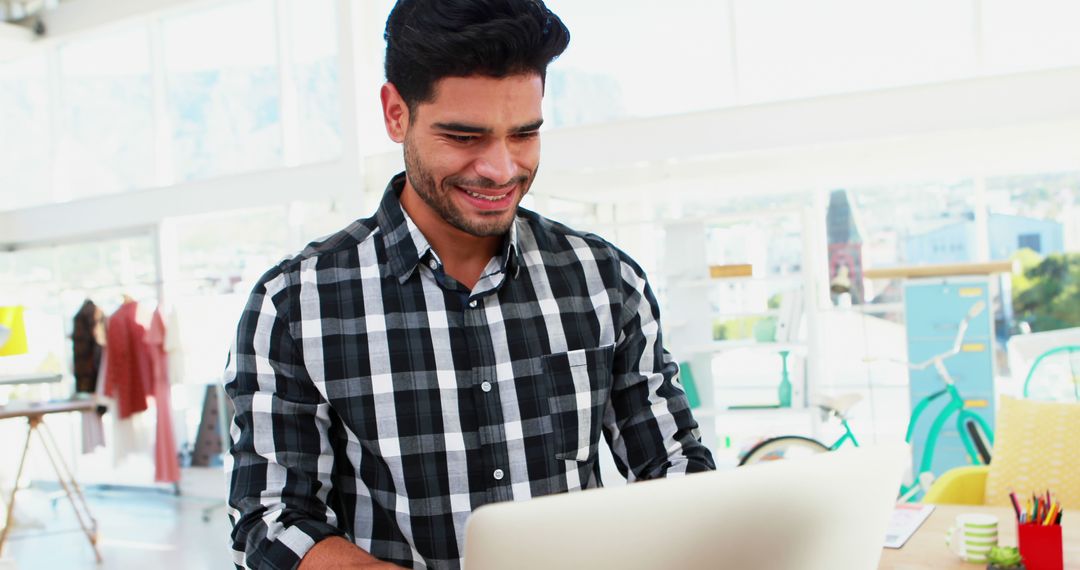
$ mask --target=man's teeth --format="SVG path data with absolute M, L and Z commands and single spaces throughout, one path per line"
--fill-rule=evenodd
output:
M 509 192 L 503 194 L 499 196 L 490 196 L 477 193 L 471 191 L 465 190 L 466 193 L 475 198 L 482 199 L 493 202 L 498 201 L 506 197 Z

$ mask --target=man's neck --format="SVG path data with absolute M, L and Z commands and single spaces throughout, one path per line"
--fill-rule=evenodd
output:
M 443 268 L 446 273 L 471 290 L 475 285 L 488 263 L 497 253 L 504 240 L 504 236 L 479 237 L 463 231 L 449 224 L 425 203 L 407 182 L 400 199 L 402 207 L 424 235 L 432 249 L 436 252 L 443 264 Z

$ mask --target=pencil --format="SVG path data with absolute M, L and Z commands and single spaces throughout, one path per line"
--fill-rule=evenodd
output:
M 1016 517 L 1018 521 L 1022 520 L 1022 517 L 1018 500 L 1016 497 L 1015 492 L 1010 492 L 1009 496 L 1014 509 Z

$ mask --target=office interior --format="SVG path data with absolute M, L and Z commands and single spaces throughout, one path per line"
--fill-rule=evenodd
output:
M 945 362 L 966 405 L 995 429 L 1003 398 L 1075 407 L 1080 396 L 1080 274 L 1080 6 L 1066 0 L 1009 1 L 689 0 L 680 3 L 547 0 L 573 33 L 569 50 L 547 71 L 542 168 L 522 206 L 612 241 L 644 267 L 660 302 L 665 346 L 682 365 L 682 382 L 719 469 L 736 469 L 749 450 L 770 437 L 795 434 L 831 444 L 850 430 L 860 445 L 902 441 L 919 400 L 946 386 L 930 359 L 959 347 Z M 43 418 L 97 522 L 99 562 L 36 435 L 16 481 L 28 423 L 15 416 L 0 420 L 0 503 L 16 501 L 0 568 L 224 567 L 232 563 L 224 505 L 228 407 L 219 386 L 241 307 L 256 279 L 282 257 L 373 212 L 391 176 L 404 168 L 400 150 L 385 135 L 379 107 L 387 0 L 0 0 L 0 328 L 0 408 L 102 396 L 98 382 L 76 382 L 75 317 L 91 300 L 109 323 L 132 300 L 152 329 L 167 377 L 146 409 L 120 421 L 115 403 Z M 956 426 L 944 428 L 932 466 L 936 477 L 971 460 Z M 826 401 L 843 408 L 846 425 L 818 405 Z M 919 473 L 920 443 L 915 441 L 910 479 Z M 609 459 L 604 483 L 623 484 Z

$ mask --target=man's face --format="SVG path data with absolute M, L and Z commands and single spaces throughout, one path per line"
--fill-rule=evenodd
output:
M 408 185 L 420 197 L 428 212 L 410 213 L 413 217 L 436 219 L 472 236 L 487 237 L 505 234 L 513 222 L 518 203 L 529 190 L 538 168 L 540 151 L 539 130 L 542 119 L 543 82 L 538 74 L 529 74 L 498 78 L 478 76 L 444 78 L 437 83 L 433 100 L 417 105 L 405 126 L 403 141 Z M 388 113 L 387 120 L 391 137 L 396 139 Z

